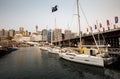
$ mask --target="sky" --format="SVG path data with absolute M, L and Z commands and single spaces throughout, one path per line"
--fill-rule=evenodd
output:
M 31 32 L 34 32 L 35 30 L 35 26 L 38 25 L 39 30 L 46 29 L 52 29 L 59 28 L 64 29 L 62 30 L 69 29 L 73 31 L 71 32 L 78 32 L 78 27 L 76 7 L 76 0 L 0 0 L 0 29 L 4 28 L 4 29 L 8 30 L 9 29 L 19 30 L 19 27 L 24 27 L 26 31 L 27 30 Z M 81 7 L 80 10 L 80 20 L 81 30 L 84 32 L 86 32 L 86 28 L 88 28 L 88 26 L 93 26 L 96 24 L 96 20 L 98 23 L 102 23 L 103 27 L 107 28 L 106 22 L 107 18 L 110 22 L 111 26 L 112 29 L 112 25 L 116 22 L 114 22 L 114 18 L 116 15 L 120 19 L 120 0 L 79 0 L 80 2 Z M 52 13 L 50 9 L 56 5 L 58 5 L 58 9 L 57 11 Z M 84 16 L 85 15 L 87 19 L 88 23 L 88 25 L 86 21 Z M 120 20 L 118 24 L 116 25 L 120 26 Z M 83 9 L 83 13 L 82 11 Z M 83 14 L 84 11 L 84 15 Z

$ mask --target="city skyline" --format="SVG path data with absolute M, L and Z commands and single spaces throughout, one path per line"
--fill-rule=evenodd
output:
M 39 0 L 19 0 L 21 1 L 15 0 L 10 0 L 12 1 L 6 0 L 0 0 L 0 30 L 1 28 L 8 29 L 13 29 L 17 30 L 20 28 L 18 27 L 23 27 L 29 31 L 31 32 L 35 32 L 35 26 L 38 25 L 39 29 L 37 30 L 44 29 L 52 29 L 59 28 L 64 29 L 62 30 L 69 29 L 73 31 L 71 32 L 78 32 L 78 28 L 76 24 L 77 22 L 77 16 L 74 16 L 75 13 L 76 15 L 76 0 L 71 0 L 67 1 L 61 0 L 43 0 L 45 1 Z M 101 1 L 95 0 L 90 0 L 92 1 L 84 0 L 80 0 L 80 3 L 84 12 L 86 16 L 90 26 L 94 26 L 96 23 L 96 19 L 99 23 L 100 21 L 104 27 L 107 28 L 106 22 L 107 18 L 109 20 L 111 25 L 115 24 L 114 23 L 114 17 L 116 16 L 120 17 L 120 10 L 119 4 L 120 6 L 120 1 L 118 0 L 99 0 Z M 80 10 L 81 27 L 82 31 L 86 32 L 86 28 L 88 28 L 88 26 Z M 55 6 L 56 5 L 58 5 L 58 9 L 57 11 L 52 13 L 51 8 Z M 120 26 L 120 22 L 116 25 Z M 56 20 L 56 25 L 55 22 L 55 18 Z

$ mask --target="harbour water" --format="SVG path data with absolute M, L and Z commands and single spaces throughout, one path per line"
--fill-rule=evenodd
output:
M 8 54 L 0 57 L 0 79 L 119 79 L 120 77 L 120 64 L 114 64 L 113 66 L 105 68 L 96 67 L 82 64 L 75 63 L 64 60 L 60 58 L 59 57 L 58 55 L 49 53 L 46 51 L 41 50 L 37 47 L 28 47 L 26 48 L 21 48 L 18 50 Z

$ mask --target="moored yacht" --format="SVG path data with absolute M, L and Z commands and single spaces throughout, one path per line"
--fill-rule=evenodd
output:
M 94 48 L 89 48 L 83 47 L 80 51 L 80 52 L 65 50 L 66 51 L 61 51 L 61 53 L 59 53 L 59 56 L 64 59 L 75 62 L 80 63 L 91 65 L 105 67 L 103 66 L 109 65 L 113 63 L 115 59 L 109 55 L 106 51 L 106 49 L 102 48 L 100 49 L 102 50 L 100 54 L 100 50 L 99 52 L 98 49 Z
M 115 60 L 115 58 L 110 56 L 108 50 L 108 46 L 106 45 L 100 45 L 100 44 L 98 45 L 94 36 L 91 30 L 91 34 L 92 34 L 95 44 L 96 45 L 82 45 L 81 34 L 80 21 L 79 8 L 78 4 L 79 6 L 79 0 L 75 0 L 77 1 L 77 11 L 78 19 L 79 31 L 80 43 L 78 48 L 77 49 L 78 53 L 77 54 L 75 49 L 73 52 L 73 49 L 69 48 L 70 49 L 63 49 L 65 50 L 60 52 L 62 53 L 59 53 L 59 56 L 64 59 L 71 61 L 85 64 L 97 66 L 104 67 L 105 65 L 109 65 L 113 63 Z M 72 51 L 70 51 L 71 49 Z

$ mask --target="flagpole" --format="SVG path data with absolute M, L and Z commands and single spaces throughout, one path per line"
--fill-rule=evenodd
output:
M 53 37 L 52 39 L 53 35 L 53 32 L 51 28 L 51 46 L 53 42 Z
M 56 16 L 54 20 L 55 24 L 55 29 L 56 27 Z
M 55 5 L 56 6 L 52 7 L 52 13 L 57 11 L 58 10 L 57 7 L 59 6 Z M 56 16 L 54 19 L 55 25 L 54 25 L 56 29 Z M 58 41 L 58 37 L 57 35 L 57 39 Z M 55 15 L 54 14 L 54 16 L 55 16 Z M 52 34 L 52 31 L 51 32 Z M 51 36 L 52 36 L 52 35 L 51 34 Z

